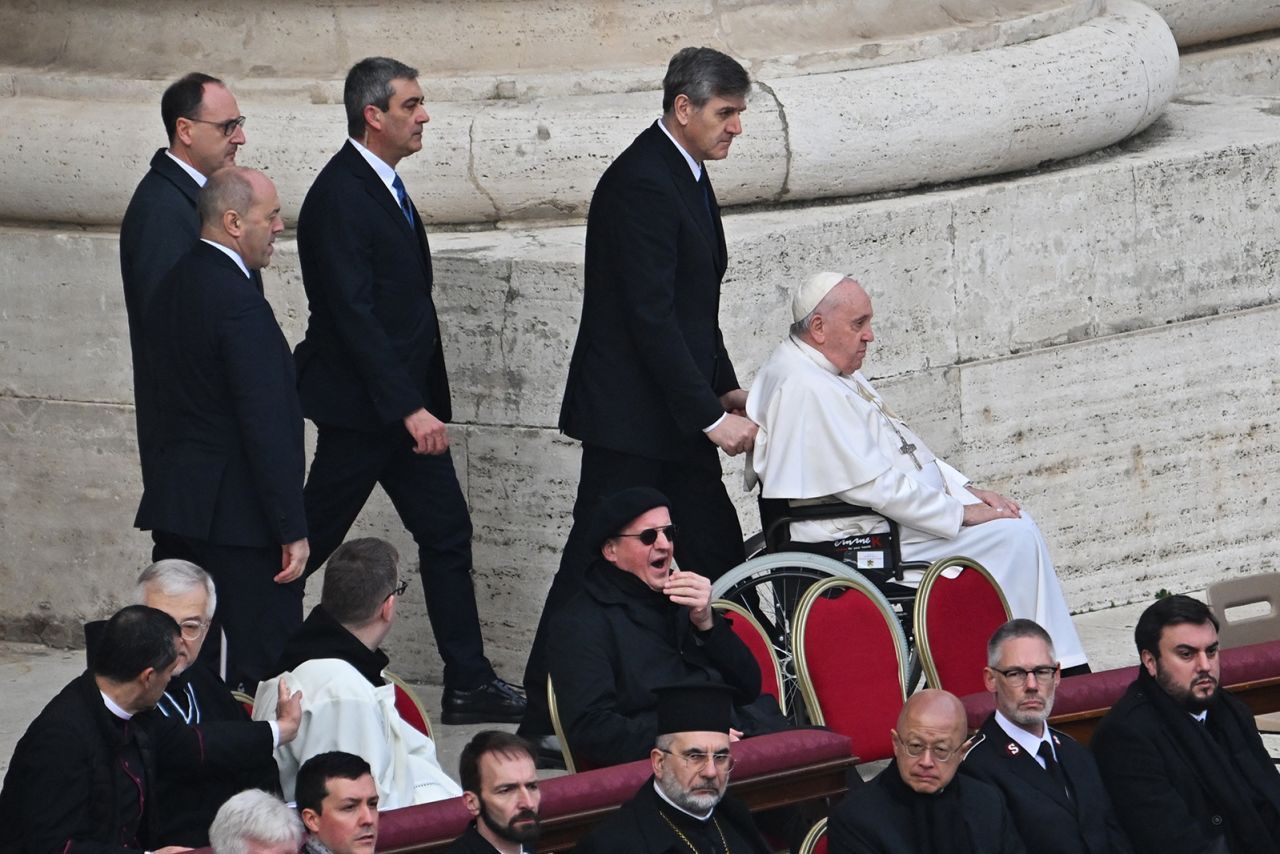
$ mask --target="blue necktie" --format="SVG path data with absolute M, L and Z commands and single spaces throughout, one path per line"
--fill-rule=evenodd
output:
M 400 176 L 396 173 L 392 185 L 395 190 L 403 214 L 410 225 L 413 226 L 414 220 L 406 189 Z

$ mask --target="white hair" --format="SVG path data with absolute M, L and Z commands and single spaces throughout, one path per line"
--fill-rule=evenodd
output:
M 248 789 L 227 800 L 218 811 L 209 829 L 210 846 L 215 854 L 249 854 L 252 843 L 267 845 L 287 844 L 299 850 L 304 842 L 305 830 L 297 814 L 280 799 L 262 790 Z
M 214 582 L 210 575 L 198 566 L 188 561 L 177 559 L 166 559 L 151 564 L 139 575 L 135 592 L 135 601 L 140 604 L 145 604 L 148 590 L 153 588 L 165 596 L 180 596 L 202 587 L 207 595 L 205 619 L 211 618 L 216 609 L 217 598 Z

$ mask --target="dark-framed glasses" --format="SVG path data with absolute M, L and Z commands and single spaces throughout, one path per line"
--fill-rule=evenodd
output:
M 1048 683 L 1058 671 L 1058 665 L 1045 665 L 1029 669 L 1023 668 L 1012 668 L 1006 669 L 990 668 L 993 672 L 997 673 L 1013 684 L 1025 684 L 1028 675 L 1032 675 L 1039 684 Z
M 221 130 L 224 136 L 229 137 L 234 134 L 237 129 L 244 127 L 247 119 L 244 115 L 222 121 L 213 121 L 205 120 L 189 117 L 183 117 L 193 122 L 209 124 L 216 126 Z
M 682 761 L 690 771 L 704 768 L 709 759 L 717 771 L 731 771 L 735 764 L 732 754 L 728 751 L 720 751 L 713 753 L 693 750 L 678 753 L 667 749 L 657 748 L 660 752 L 672 756 Z
M 193 619 L 182 620 L 179 624 L 182 637 L 189 641 L 198 639 L 201 635 L 211 624 L 211 620 Z
M 635 537 L 646 546 L 651 546 L 656 542 L 659 534 L 663 534 L 669 542 L 674 542 L 677 534 L 677 527 L 673 524 L 664 527 L 650 528 L 634 533 L 620 533 L 615 536 L 622 537 Z
M 398 597 L 403 595 L 406 591 L 409 583 L 407 579 L 401 579 L 388 595 L 388 598 L 393 595 Z

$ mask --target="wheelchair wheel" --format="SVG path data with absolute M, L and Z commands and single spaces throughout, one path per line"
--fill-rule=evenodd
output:
M 780 665 L 788 717 L 801 726 L 808 721 L 798 687 L 794 657 L 790 644 L 795 611 L 801 597 L 816 582 L 830 577 L 859 578 L 858 574 L 840 562 L 817 555 L 799 552 L 783 552 L 754 557 L 717 579 L 712 585 L 712 598 L 728 600 L 741 606 L 758 620 L 768 635 Z

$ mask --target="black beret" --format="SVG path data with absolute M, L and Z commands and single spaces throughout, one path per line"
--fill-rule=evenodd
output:
M 646 512 L 657 507 L 670 508 L 670 501 L 658 490 L 648 487 L 634 487 L 619 491 L 603 498 L 597 506 L 589 531 L 590 545 L 593 550 L 598 551 L 606 540 L 620 532 L 627 523 Z

